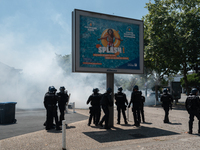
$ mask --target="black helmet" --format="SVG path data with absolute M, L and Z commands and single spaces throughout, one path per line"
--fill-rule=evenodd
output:
M 48 88 L 49 93 L 54 93 L 58 90 L 57 89 L 56 90 L 54 86 L 49 86 L 49 90 Z
M 134 91 L 134 89 L 139 90 L 138 86 L 136 84 L 133 88 Z
M 198 89 L 197 88 L 193 88 L 191 91 L 192 96 L 193 95 L 196 95 L 198 91 Z
M 98 88 L 94 88 L 93 91 L 94 93 L 98 93 L 99 91 L 99 89 Z
M 65 87 L 63 86 L 62 86 L 59 88 L 60 92 L 64 92 L 65 91 Z
M 110 89 L 109 87 L 107 90 L 107 93 L 111 93 L 112 91 L 111 87 Z
M 123 89 L 122 87 L 119 87 L 118 90 L 119 91 L 121 92 Z
M 166 88 L 164 88 L 163 91 L 164 94 L 167 94 L 168 93 L 168 89 Z

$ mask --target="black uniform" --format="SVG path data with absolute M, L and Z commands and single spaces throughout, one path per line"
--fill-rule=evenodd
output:
M 140 126 L 140 111 L 142 106 L 141 99 L 142 92 L 140 91 L 133 91 L 131 95 L 131 99 L 129 105 L 130 108 L 131 102 L 133 104 L 132 109 L 133 114 L 134 118 L 134 122 L 136 126 Z
M 64 118 L 64 114 L 66 107 L 66 105 L 68 101 L 69 97 L 67 93 L 63 92 L 58 92 L 60 93 L 57 93 L 59 99 L 58 100 L 58 105 L 60 112 L 60 117 L 59 124 L 61 125 L 62 124 L 62 120 L 66 119 Z
M 53 118 L 55 118 L 56 125 L 56 129 L 59 129 L 58 119 L 57 110 L 57 104 L 56 106 L 58 99 L 58 97 L 54 94 L 56 93 L 53 93 L 47 92 L 44 97 L 44 105 L 47 111 L 46 127 L 46 130 L 49 130 L 53 128 Z
M 97 126 L 99 122 L 101 114 L 100 102 L 102 95 L 99 93 L 92 93 L 94 94 L 90 95 L 87 101 L 87 104 L 91 103 L 89 104 L 91 104 L 90 111 L 90 115 L 88 123 L 89 126 L 91 123 L 93 117 L 93 123 Z
M 173 98 L 170 94 L 166 93 L 164 93 L 161 97 L 160 99 L 162 103 L 162 106 L 165 112 L 164 123 L 169 123 L 169 116 L 168 118 L 169 113 L 169 109 L 172 108 Z
M 126 104 L 128 105 L 128 100 L 127 102 L 126 94 L 125 94 L 121 92 L 117 92 L 119 93 L 115 93 L 115 98 L 116 102 L 115 103 L 117 106 L 118 116 L 117 123 L 120 124 L 121 110 L 122 112 L 125 124 L 127 124 L 126 115 L 125 113 L 126 107 L 125 103 Z
M 104 128 L 106 129 L 109 129 L 108 125 L 109 117 L 109 107 L 112 107 L 113 106 L 113 102 L 111 96 L 111 94 L 107 92 L 103 94 L 101 100 L 100 99 L 100 104 L 103 110 L 105 115 L 104 115 L 99 123 L 102 127 L 102 125 L 105 120 L 105 124 Z
M 189 95 L 186 100 L 185 105 L 187 112 L 188 110 L 189 116 L 189 133 L 192 134 L 192 130 L 193 126 L 194 116 L 196 116 L 199 121 L 198 124 L 198 133 L 200 133 L 200 113 L 199 115 L 200 111 L 199 112 L 200 108 L 200 100 L 198 96 L 193 95 Z

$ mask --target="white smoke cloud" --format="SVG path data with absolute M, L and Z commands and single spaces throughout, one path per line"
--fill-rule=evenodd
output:
M 106 91 L 106 74 L 78 73 L 65 74 L 65 70 L 61 69 L 56 62 L 55 57 L 55 53 L 65 55 L 65 50 L 68 55 L 71 50 L 70 43 L 71 45 L 71 38 L 70 26 L 61 14 L 54 11 L 46 13 L 42 12 L 37 14 L 44 16 L 39 21 L 36 15 L 32 18 L 25 14 L 19 11 L 19 13 L 15 13 L 13 16 L 9 16 L 1 19 L 0 24 L 0 62 L 2 62 L 2 68 L 0 65 L 0 102 L 17 102 L 16 107 L 25 109 L 36 108 L 43 108 L 43 101 L 44 95 L 47 91 L 48 87 L 54 85 L 58 90 L 60 86 L 65 86 L 69 93 L 71 93 L 71 97 L 70 102 L 75 102 L 77 108 L 83 108 L 90 107 L 85 103 L 92 92 L 93 88 L 99 88 L 101 94 Z M 12 71 L 16 69 L 22 69 L 21 74 L 16 74 Z M 124 78 L 129 78 L 131 75 L 115 75 Z M 130 100 L 130 92 L 126 91 L 128 100 Z M 42 19 L 44 24 L 38 24 Z M 117 87 L 115 87 L 113 91 L 117 92 Z M 45 28 L 40 27 L 43 25 Z
M 48 87 L 53 85 L 58 91 L 60 86 L 65 86 L 66 90 L 71 94 L 70 102 L 75 102 L 76 108 L 86 108 L 90 107 L 86 104 L 87 99 L 92 93 L 93 88 L 100 88 L 100 93 L 104 93 L 106 90 L 106 74 L 78 73 L 72 73 L 66 74 L 64 70 L 57 65 L 55 58 L 55 54 L 51 45 L 45 44 L 41 47 L 39 46 L 36 55 L 34 55 L 35 52 L 32 53 L 31 57 L 29 57 L 29 61 L 26 61 L 23 66 L 23 70 L 19 76 L 13 76 L 5 69 L 1 68 L 1 73 L 0 75 L 2 80 L 0 80 L 1 83 L 0 88 L 1 93 L 0 98 L 0 102 L 17 102 L 17 108 L 30 109 L 39 108 L 43 108 L 43 101 L 44 95 L 47 91 Z M 127 94 L 128 101 L 130 101 L 131 92 L 126 90 L 123 91 Z M 130 75 L 114 75 L 116 76 L 120 76 L 120 78 L 126 78 Z M 114 92 L 117 92 L 117 86 L 114 87 Z M 144 90 L 143 93 L 144 96 Z
M 24 20 L 27 16 L 20 14 L 14 14 L 16 15 L 5 18 L 0 23 L 0 54 L 0 92 L 1 90 L 0 98 L 0 102 L 17 102 L 16 108 L 23 108 L 27 109 L 32 108 L 43 108 L 43 101 L 44 95 L 47 91 L 48 87 L 54 85 L 58 90 L 60 86 L 65 86 L 69 93 L 71 93 L 71 97 L 70 101 L 76 103 L 76 107 L 88 107 L 86 104 L 87 99 L 92 92 L 93 88 L 100 88 L 100 92 L 104 92 L 105 89 L 102 88 L 102 82 L 105 82 L 105 74 L 99 74 L 73 73 L 66 75 L 64 70 L 61 69 L 56 62 L 55 57 L 55 53 L 60 54 L 60 52 L 64 50 L 67 52 L 71 51 L 69 46 L 65 44 L 64 45 L 62 40 L 61 43 L 55 43 L 49 42 L 53 39 L 49 38 L 50 39 L 41 38 L 41 35 L 37 34 L 37 29 L 34 29 L 33 26 L 29 27 L 31 22 L 26 22 L 24 21 L 21 27 L 15 27 L 15 23 L 17 23 L 17 20 Z M 50 19 L 55 23 L 59 24 L 60 27 L 66 29 L 64 31 L 69 34 L 69 30 L 70 26 L 66 24 L 66 23 L 61 15 L 55 13 L 55 15 L 50 15 Z M 22 69 L 21 73 L 19 74 L 16 73 L 17 69 Z M 25 32 L 23 31 L 28 30 Z
M 61 69 L 56 62 L 55 57 L 55 48 L 49 43 L 44 43 L 37 46 L 31 47 L 29 50 L 29 57 L 25 58 L 24 62 L 21 66 L 23 65 L 21 74 L 18 76 L 13 75 L 8 71 L 4 68 L 1 67 L 1 74 L 0 74 L 2 81 L 1 80 L 0 90 L 2 93 L 0 96 L 0 102 L 17 102 L 17 108 L 22 108 L 26 109 L 33 108 L 43 108 L 43 101 L 44 95 L 47 91 L 48 87 L 54 85 L 58 90 L 60 86 L 65 86 L 69 93 L 71 93 L 71 97 L 70 102 L 75 102 L 77 108 L 83 108 L 87 107 L 86 102 L 90 94 L 92 94 L 92 89 L 98 87 L 101 91 L 99 92 L 104 92 L 102 86 L 102 82 L 105 82 L 105 74 L 71 73 L 66 75 L 64 70 Z M 20 62 L 20 59 L 23 59 L 23 56 L 14 56 L 19 60 L 15 62 Z M 14 64 L 11 61 L 10 64 Z M 12 51 L 9 52 L 12 53 Z

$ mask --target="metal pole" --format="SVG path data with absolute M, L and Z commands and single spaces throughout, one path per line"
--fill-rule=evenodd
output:
M 73 102 L 73 113 L 76 113 L 75 108 L 75 102 Z
M 68 111 L 68 105 L 66 105 L 66 113 L 70 113 Z
M 113 106 L 114 106 L 114 73 L 108 73 L 106 74 L 107 78 L 107 88 L 110 88 L 108 87 L 112 88 L 112 94 Z M 109 120 L 108 125 L 109 127 L 113 127 L 114 123 L 114 107 L 113 107 L 109 107 Z
M 66 124 L 65 126 L 66 122 L 64 119 L 62 122 L 62 150 L 66 150 Z

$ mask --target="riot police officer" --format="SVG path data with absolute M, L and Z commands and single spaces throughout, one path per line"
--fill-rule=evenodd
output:
M 98 94 L 99 90 L 98 88 L 94 88 L 93 90 L 93 94 L 89 96 L 88 101 L 87 99 L 87 104 L 91 103 L 89 104 L 91 104 L 90 111 L 90 115 L 88 123 L 88 126 L 90 126 L 92 119 L 93 117 L 93 124 L 94 122 L 95 126 L 98 126 L 101 114 L 100 102 L 101 98 L 102 95 L 99 93 Z
M 164 109 L 165 113 L 164 121 L 162 122 L 167 123 L 169 123 L 169 116 L 168 118 L 169 112 L 170 107 L 172 109 L 173 98 L 169 93 L 168 95 L 168 91 L 167 88 L 164 88 L 163 91 L 163 93 L 160 99 L 161 100 L 163 109 Z
M 134 118 L 134 126 L 139 127 L 140 125 L 140 110 L 142 106 L 141 99 L 142 92 L 138 90 L 140 89 L 138 87 L 136 84 L 133 89 L 133 91 L 131 95 L 131 99 L 129 104 L 128 107 L 129 109 L 132 102 L 132 110 Z
M 110 129 L 109 125 L 108 127 L 109 115 L 109 107 L 112 107 L 113 106 L 113 102 L 111 94 L 112 93 L 112 89 L 110 88 L 108 88 L 106 92 L 102 95 L 102 97 L 100 101 L 100 104 L 103 110 L 104 114 L 104 115 L 99 123 L 100 126 L 104 126 L 102 125 L 105 120 L 105 124 L 104 129 Z
M 59 99 L 58 100 L 58 105 L 60 113 L 59 121 L 59 125 L 62 125 L 62 120 L 64 120 L 64 114 L 66 107 L 67 102 L 68 102 L 69 97 L 67 93 L 67 91 L 65 91 L 65 87 L 63 86 L 62 85 L 59 89 L 60 91 L 61 92 L 57 93 Z
M 194 87 L 191 91 L 190 95 L 187 98 L 185 104 L 186 110 L 188 111 L 189 115 L 189 132 L 187 133 L 192 134 L 192 130 L 193 126 L 194 116 L 196 116 L 199 122 L 198 123 L 198 132 L 200 135 L 200 110 L 199 112 L 200 108 L 200 100 L 198 96 L 197 97 L 198 93 L 198 90 L 195 88 Z
M 46 127 L 46 130 L 50 130 L 50 129 L 54 128 L 53 125 L 53 118 L 55 118 L 56 126 L 56 130 L 61 130 L 60 126 L 59 128 L 58 120 L 57 109 L 57 105 L 58 97 L 56 95 L 56 91 L 57 91 L 54 86 L 50 86 L 47 93 L 45 94 L 44 99 L 44 105 L 47 111 Z
M 126 113 L 125 115 L 126 105 L 128 105 L 128 100 L 127 102 L 126 94 L 124 93 L 122 93 L 123 88 L 121 87 L 118 88 L 118 93 L 115 93 L 115 96 L 114 94 L 116 102 L 114 103 L 116 104 L 118 113 L 117 124 L 120 124 L 121 111 L 124 119 L 125 124 L 129 124 L 128 123 L 126 119 Z

